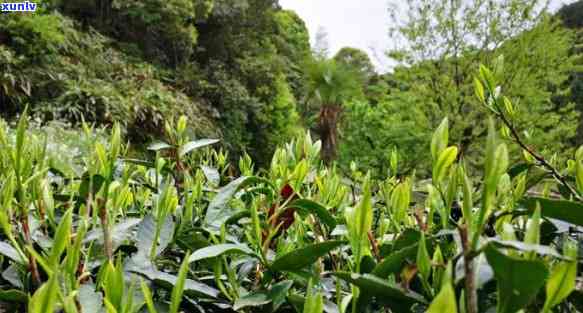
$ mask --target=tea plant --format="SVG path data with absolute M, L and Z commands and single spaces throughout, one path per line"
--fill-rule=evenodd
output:
M 583 310 L 579 248 L 583 223 L 583 148 L 562 169 L 523 142 L 513 122 L 516 111 L 511 101 L 502 94 L 493 74 L 483 66 L 474 83 L 477 97 L 499 122 L 490 118 L 482 175 L 472 176 L 456 146 L 449 144 L 449 121 L 445 118 L 434 134 L 428 155 L 432 162 L 431 179 L 392 176 L 380 181 L 356 170 L 342 174 L 335 168 L 322 165 L 319 158 L 321 145 L 307 134 L 276 150 L 269 168 L 257 170 L 247 154 L 233 165 L 224 152 L 211 149 L 218 140 L 189 138 L 186 117 L 165 124 L 166 141 L 150 144 L 151 159 L 129 159 L 119 126 L 113 127 L 108 142 L 93 139 L 93 147 L 75 160 L 83 167 L 82 174 L 65 174 L 52 166 L 46 140 L 28 135 L 26 114 L 19 120 L 13 141 L 5 124 L 0 129 L 0 224 L 1 308 L 8 311 L 49 312 L 307 312 L 469 312 L 574 312 Z M 510 166 L 507 144 L 516 144 L 523 149 L 525 162 Z M 398 152 L 390 155 L 390 173 L 398 173 Z

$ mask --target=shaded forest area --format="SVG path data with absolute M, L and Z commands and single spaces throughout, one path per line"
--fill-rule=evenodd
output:
M 0 38 L 2 53 L 2 112 L 5 117 L 13 117 L 28 103 L 32 112 L 43 121 L 60 119 L 77 125 L 83 119 L 100 124 L 122 123 L 133 142 L 145 142 L 160 136 L 165 119 L 185 114 L 192 120 L 192 131 L 199 136 L 220 136 L 235 155 L 245 151 L 262 161 L 280 144 L 289 139 L 297 124 L 296 97 L 301 99 L 303 92 L 300 63 L 309 50 L 308 34 L 304 24 L 295 13 L 280 10 L 273 1 L 196 1 L 56 1 L 34 15 L 2 15 Z

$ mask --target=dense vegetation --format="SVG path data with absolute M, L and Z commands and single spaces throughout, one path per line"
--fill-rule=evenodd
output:
M 388 53 L 399 63 L 391 73 L 379 74 L 365 52 L 347 46 L 330 58 L 323 32 L 312 50 L 305 24 L 294 12 L 281 9 L 276 0 L 50 0 L 35 14 L 0 14 L 0 244 L 0 312 L 150 312 L 303 312 L 307 313 L 434 312 L 583 312 L 583 146 L 583 134 L 582 1 L 572 3 L 552 15 L 542 1 L 416 0 L 393 8 L 391 38 L 403 44 Z
M 79 125 L 81 119 L 107 126 L 119 121 L 133 142 L 143 143 L 162 135 L 163 120 L 185 114 L 192 122 L 192 131 L 199 136 L 221 136 L 227 148 L 236 156 L 246 151 L 264 166 L 277 145 L 289 140 L 297 130 L 298 120 L 295 98 L 302 94 L 303 83 L 299 78 L 300 62 L 309 51 L 308 35 L 303 22 L 292 12 L 276 9 L 273 1 L 229 1 L 77 1 L 49 1 L 41 11 L 32 15 L 4 14 L 0 17 L 0 67 L 2 71 L 0 98 L 3 103 L 3 116 L 10 118 L 28 103 L 33 114 L 43 120 L 60 119 Z

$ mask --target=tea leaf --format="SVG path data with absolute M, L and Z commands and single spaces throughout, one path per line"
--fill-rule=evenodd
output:
M 0 301 L 17 303 L 21 303 L 23 304 L 27 303 L 27 302 L 29 298 L 27 294 L 22 291 L 18 290 L 1 290 L 0 293 Z
M 551 199 L 538 197 L 525 197 L 519 203 L 525 206 L 530 212 L 534 212 L 537 207 L 537 203 L 540 204 L 541 214 L 545 217 L 557 219 L 576 225 L 583 226 L 583 204 L 577 202 L 566 200 Z
M 332 250 L 340 246 L 346 242 L 342 241 L 328 241 L 309 245 L 298 249 L 297 249 L 277 258 L 269 267 L 275 271 L 298 271 L 314 263 L 321 257 L 327 254 Z
M 458 151 L 457 147 L 453 146 L 449 147 L 441 152 L 438 159 L 433 168 L 433 178 L 434 184 L 440 183 L 444 178 L 449 168 L 456 160 Z
M 540 205 L 538 205 L 532 217 L 528 222 L 524 239 L 524 243 L 529 244 L 539 244 L 540 240 L 540 232 L 541 214 Z M 530 258 L 534 258 L 534 254 L 530 253 Z
M 252 292 L 241 297 L 236 300 L 233 306 L 233 310 L 238 311 L 244 308 L 253 307 L 259 307 L 271 303 L 272 300 L 269 298 L 267 293 L 263 292 Z
M 201 168 L 206 178 L 210 183 L 213 186 L 218 186 L 220 183 L 220 175 L 219 171 L 215 168 L 203 165 L 202 164 Z
M 426 312 L 429 313 L 456 313 L 458 312 L 457 308 L 457 304 L 455 292 L 451 283 L 446 283 L 441 289 L 430 305 Z
M 69 243 L 69 239 L 70 235 L 72 220 L 72 209 L 69 209 L 64 215 L 61 220 L 59 226 L 56 231 L 53 245 L 49 259 L 49 263 L 54 267 L 57 267 L 60 260 L 61 255 Z
M 370 295 L 387 304 L 390 308 L 401 312 L 404 310 L 409 310 L 414 303 L 427 303 L 422 296 L 412 291 L 407 291 L 394 285 L 389 284 L 386 279 L 382 279 L 370 274 L 360 274 L 344 272 L 335 272 L 334 275 L 339 278 L 357 286 L 362 294 Z
M 548 269 L 541 261 L 535 260 L 525 260 L 507 256 L 500 252 L 492 246 L 488 246 L 485 251 L 488 262 L 493 268 L 495 277 L 497 281 L 498 299 L 497 312 L 502 313 L 514 313 L 523 308 L 531 302 L 544 284 L 548 274 Z
M 221 188 L 211 201 L 207 209 L 205 218 L 204 220 L 206 225 L 210 226 L 215 229 L 219 229 L 224 222 L 236 212 L 228 206 L 228 203 L 239 189 L 243 187 L 252 181 L 249 177 L 240 177 Z
M 184 258 L 177 277 L 176 283 L 172 291 L 171 297 L 171 301 L 169 313 L 178 313 L 179 308 L 184 290 L 185 283 L 187 276 L 189 268 L 189 254 L 187 253 Z
M 397 251 L 392 252 L 379 263 L 376 266 L 372 272 L 372 274 L 381 278 L 387 278 L 390 274 L 394 274 L 398 272 L 402 267 L 404 263 L 407 259 L 415 258 L 417 254 L 418 249 L 418 243 L 410 246 L 403 248 Z
M 128 271 L 142 275 L 159 285 L 169 290 L 171 290 L 176 284 L 178 279 L 177 276 L 160 271 L 156 269 L 151 265 L 141 266 L 137 266 L 128 266 Z M 184 293 L 190 296 L 217 298 L 219 294 L 218 290 L 207 285 L 190 279 L 185 279 Z
M 222 255 L 229 254 L 240 254 L 253 255 L 254 253 L 247 245 L 241 244 L 217 244 L 219 245 L 214 245 L 203 248 L 196 251 L 191 255 L 188 261 L 190 263 L 209 258 L 214 258 Z
M 18 251 L 9 244 L 5 242 L 0 242 L 0 254 L 1 254 L 9 258 L 13 261 L 22 264 L 23 261 L 18 253 Z
M 125 284 L 124 280 L 123 271 L 121 267 L 121 262 L 119 259 L 114 266 L 113 261 L 106 261 L 105 268 L 101 285 L 104 291 L 105 295 L 105 300 L 108 300 L 111 305 L 118 311 L 120 311 L 122 307 L 122 303 L 124 295 L 125 288 Z
M 215 139 L 202 139 L 200 140 L 192 141 L 187 143 L 180 148 L 179 153 L 180 157 L 182 157 L 194 150 L 207 146 L 214 144 L 219 142 L 221 140 Z
M 307 293 L 308 293 L 304 305 L 303 313 L 323 313 L 324 308 L 323 298 L 321 293 L 319 292 L 315 292 L 311 281 L 309 285 Z
M 147 149 L 153 151 L 157 151 L 169 149 L 175 147 L 165 142 L 157 142 L 148 146 Z
M 336 226 L 336 220 L 326 208 L 320 204 L 314 201 L 307 199 L 299 199 L 291 202 L 287 207 L 292 208 L 298 209 L 302 213 L 306 213 L 313 214 L 319 218 L 330 230 L 334 229 Z
M 50 279 L 37 290 L 29 300 L 28 308 L 28 312 L 33 313 L 54 313 L 54 308 L 57 303 L 58 291 L 59 289 L 56 275 L 53 275 Z
M 78 299 L 81 309 L 83 313 L 97 313 L 101 311 L 102 307 L 103 298 L 101 293 L 95 291 L 95 286 L 91 284 L 84 284 L 79 288 Z
M 570 262 L 562 262 L 557 264 L 552 271 L 546 285 L 546 297 L 543 312 L 549 312 L 554 307 L 563 301 L 575 288 L 577 272 L 577 262 L 572 261 Z
M 435 131 L 432 138 L 431 145 L 431 154 L 434 161 L 437 161 L 439 157 L 448 145 L 448 133 L 449 123 L 447 118 L 444 118 L 438 127 Z
M 416 264 L 417 264 L 417 268 L 423 279 L 428 280 L 431 270 L 431 260 L 428 253 L 426 246 L 425 234 L 422 233 L 420 242 L 418 246 Z
M 141 284 L 141 289 L 144 296 L 144 299 L 146 303 L 147 308 L 149 312 L 150 313 L 157 313 L 157 310 L 155 309 L 154 302 L 152 296 L 151 290 L 150 289 L 144 281 L 142 279 Z
M 143 218 L 139 225 L 136 238 L 138 238 L 137 244 L 138 252 L 134 257 L 137 260 L 150 260 L 151 250 L 155 246 L 155 251 L 153 251 L 154 256 L 158 256 L 171 242 L 174 231 L 175 224 L 171 215 L 163 219 L 156 245 L 154 244 L 157 225 L 153 216 L 150 214 Z

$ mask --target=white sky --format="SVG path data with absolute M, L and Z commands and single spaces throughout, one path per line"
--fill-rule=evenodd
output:
M 320 27 L 324 28 L 328 34 L 330 53 L 335 54 L 340 48 L 348 46 L 358 48 L 368 53 L 378 70 L 384 72 L 390 69 L 392 62 L 386 57 L 384 52 L 391 48 L 391 44 L 388 32 L 389 23 L 388 8 L 390 0 L 280 0 L 280 5 L 284 8 L 296 11 L 307 24 L 313 42 L 315 35 Z M 551 0 L 553 8 L 557 8 L 563 3 L 570 3 L 574 0 Z
M 389 64 L 380 63 L 391 63 L 383 54 L 389 48 L 388 27 L 389 20 L 387 0 L 280 0 L 280 5 L 284 8 L 296 11 L 307 25 L 313 42 L 316 33 L 321 26 L 328 32 L 329 51 L 334 55 L 340 48 L 348 46 L 358 48 L 368 53 L 372 60 L 379 69 L 386 69 Z M 375 54 L 383 60 L 378 61 L 374 56 L 371 47 L 374 47 Z

